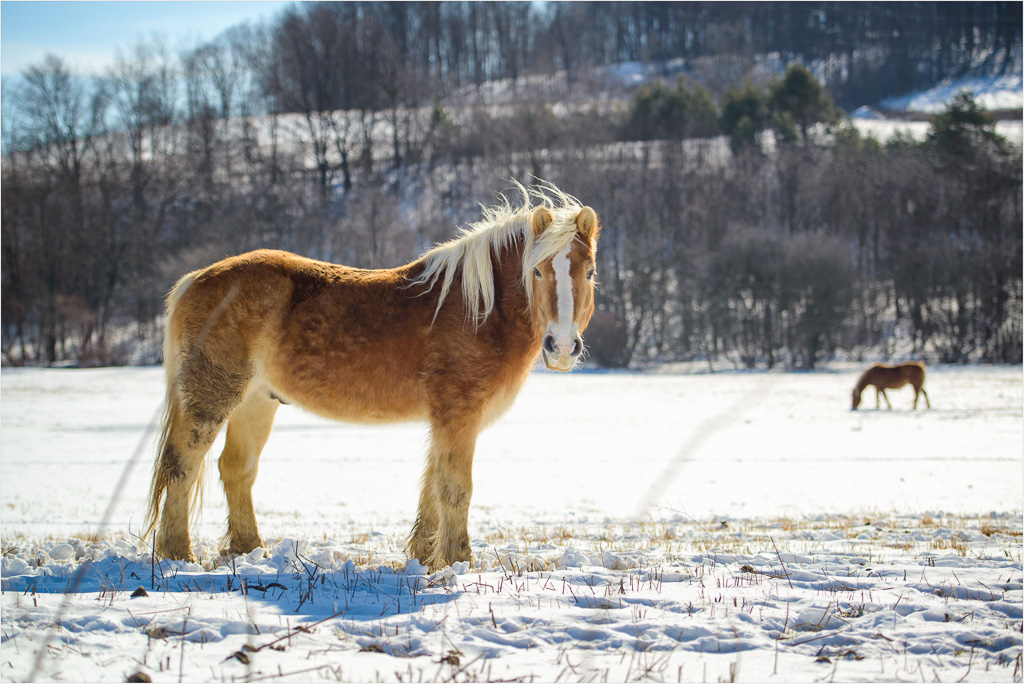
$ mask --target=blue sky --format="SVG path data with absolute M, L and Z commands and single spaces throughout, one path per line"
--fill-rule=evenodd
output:
M 39 63 L 49 52 L 64 58 L 71 68 L 83 74 L 100 73 L 113 62 L 119 48 L 126 52 L 138 42 L 151 40 L 156 36 L 164 38 L 168 49 L 174 51 L 211 39 L 230 26 L 247 21 L 255 22 L 273 17 L 292 2 L 278 1 L 221 1 L 85 2 L 6 0 L 0 3 L 0 71 L 5 76 L 19 74 L 28 66 Z

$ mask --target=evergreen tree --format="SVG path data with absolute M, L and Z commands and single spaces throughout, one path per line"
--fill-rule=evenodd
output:
M 731 88 L 723 97 L 721 107 L 720 126 L 722 131 L 730 137 L 730 143 L 734 152 L 745 146 L 756 146 L 757 136 L 766 126 L 768 119 L 768 104 L 765 94 L 747 80 L 742 89 Z
M 810 127 L 819 122 L 834 123 L 838 118 L 838 113 L 830 96 L 821 84 L 807 68 L 800 64 L 794 63 L 787 68 L 782 80 L 774 80 L 770 87 L 770 105 L 775 118 L 776 129 L 784 139 L 794 140 L 797 128 L 803 141 L 807 144 Z
M 660 81 L 648 87 L 642 88 L 633 99 L 629 118 L 626 124 L 624 138 L 640 140 L 673 139 L 710 136 L 717 132 L 717 111 L 710 93 L 699 85 L 690 86 L 682 75 L 671 89 Z
M 1006 151 L 1006 140 L 995 132 L 996 118 L 979 107 L 971 92 L 963 91 L 955 96 L 948 106 L 946 111 L 932 117 L 930 130 L 927 135 L 927 141 L 939 151 L 961 157 L 972 154 L 980 147 L 995 147 L 997 151 Z

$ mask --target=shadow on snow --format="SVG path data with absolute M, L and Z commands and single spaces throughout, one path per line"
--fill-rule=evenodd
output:
M 116 556 L 94 561 L 84 561 L 80 566 L 51 565 L 41 569 L 42 573 L 9 577 L 2 580 L 3 591 L 21 592 L 27 595 L 97 593 L 103 595 L 132 594 L 141 590 L 154 599 L 165 593 L 177 594 L 192 593 L 245 595 L 249 601 L 271 604 L 279 611 L 310 620 L 338 617 L 354 620 L 373 620 L 415 612 L 426 606 L 454 601 L 459 593 L 450 587 L 449 573 L 426 575 L 426 569 L 414 562 L 403 571 L 385 567 L 358 567 L 350 560 L 329 570 L 294 553 L 265 559 L 259 565 L 229 563 L 210 571 L 203 570 L 198 564 L 179 561 L 152 561 L 148 556 L 138 561 Z

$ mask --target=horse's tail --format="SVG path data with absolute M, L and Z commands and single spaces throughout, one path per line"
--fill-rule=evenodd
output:
M 163 495 L 167 487 L 169 476 L 178 467 L 174 450 L 170 444 L 171 436 L 180 419 L 182 398 L 180 393 L 178 368 L 180 364 L 181 342 L 175 334 L 175 311 L 180 298 L 192 283 L 199 271 L 195 271 L 182 277 L 167 295 L 165 306 L 166 314 L 163 348 L 163 362 L 166 379 L 166 388 L 164 412 L 161 424 L 161 430 L 157 446 L 157 454 L 151 486 L 144 536 L 148 536 L 158 523 Z M 190 505 L 190 513 L 196 510 L 203 490 L 201 468 L 200 478 L 193 494 L 193 500 Z

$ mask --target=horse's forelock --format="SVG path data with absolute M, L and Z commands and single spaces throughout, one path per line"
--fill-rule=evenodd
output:
M 482 324 L 493 310 L 495 299 L 494 277 L 491 256 L 492 252 L 508 247 L 521 238 L 523 245 L 521 278 L 528 296 L 532 301 L 532 288 L 526 286 L 534 268 L 557 253 L 577 236 L 575 220 L 582 207 L 579 201 L 547 182 L 528 190 L 516 182 L 524 202 L 514 209 L 504 195 L 500 204 L 490 207 L 482 207 L 483 219 L 465 228 L 452 240 L 438 245 L 424 254 L 425 270 L 412 282 L 432 289 L 440 279 L 441 284 L 435 318 L 446 298 L 457 272 L 462 270 L 462 292 L 468 315 L 476 328 Z M 539 237 L 530 228 L 531 213 L 539 206 L 547 207 L 555 218 Z M 535 206 L 529 201 L 531 196 L 540 202 Z
M 577 206 L 574 210 L 559 208 L 552 210 L 554 219 L 548 228 L 540 235 L 532 238 L 524 250 L 522 278 L 524 285 L 529 282 L 529 277 L 534 269 L 543 262 L 553 257 L 577 238 L 577 230 L 575 219 L 580 210 Z M 527 288 L 528 295 L 532 293 L 532 288 Z

